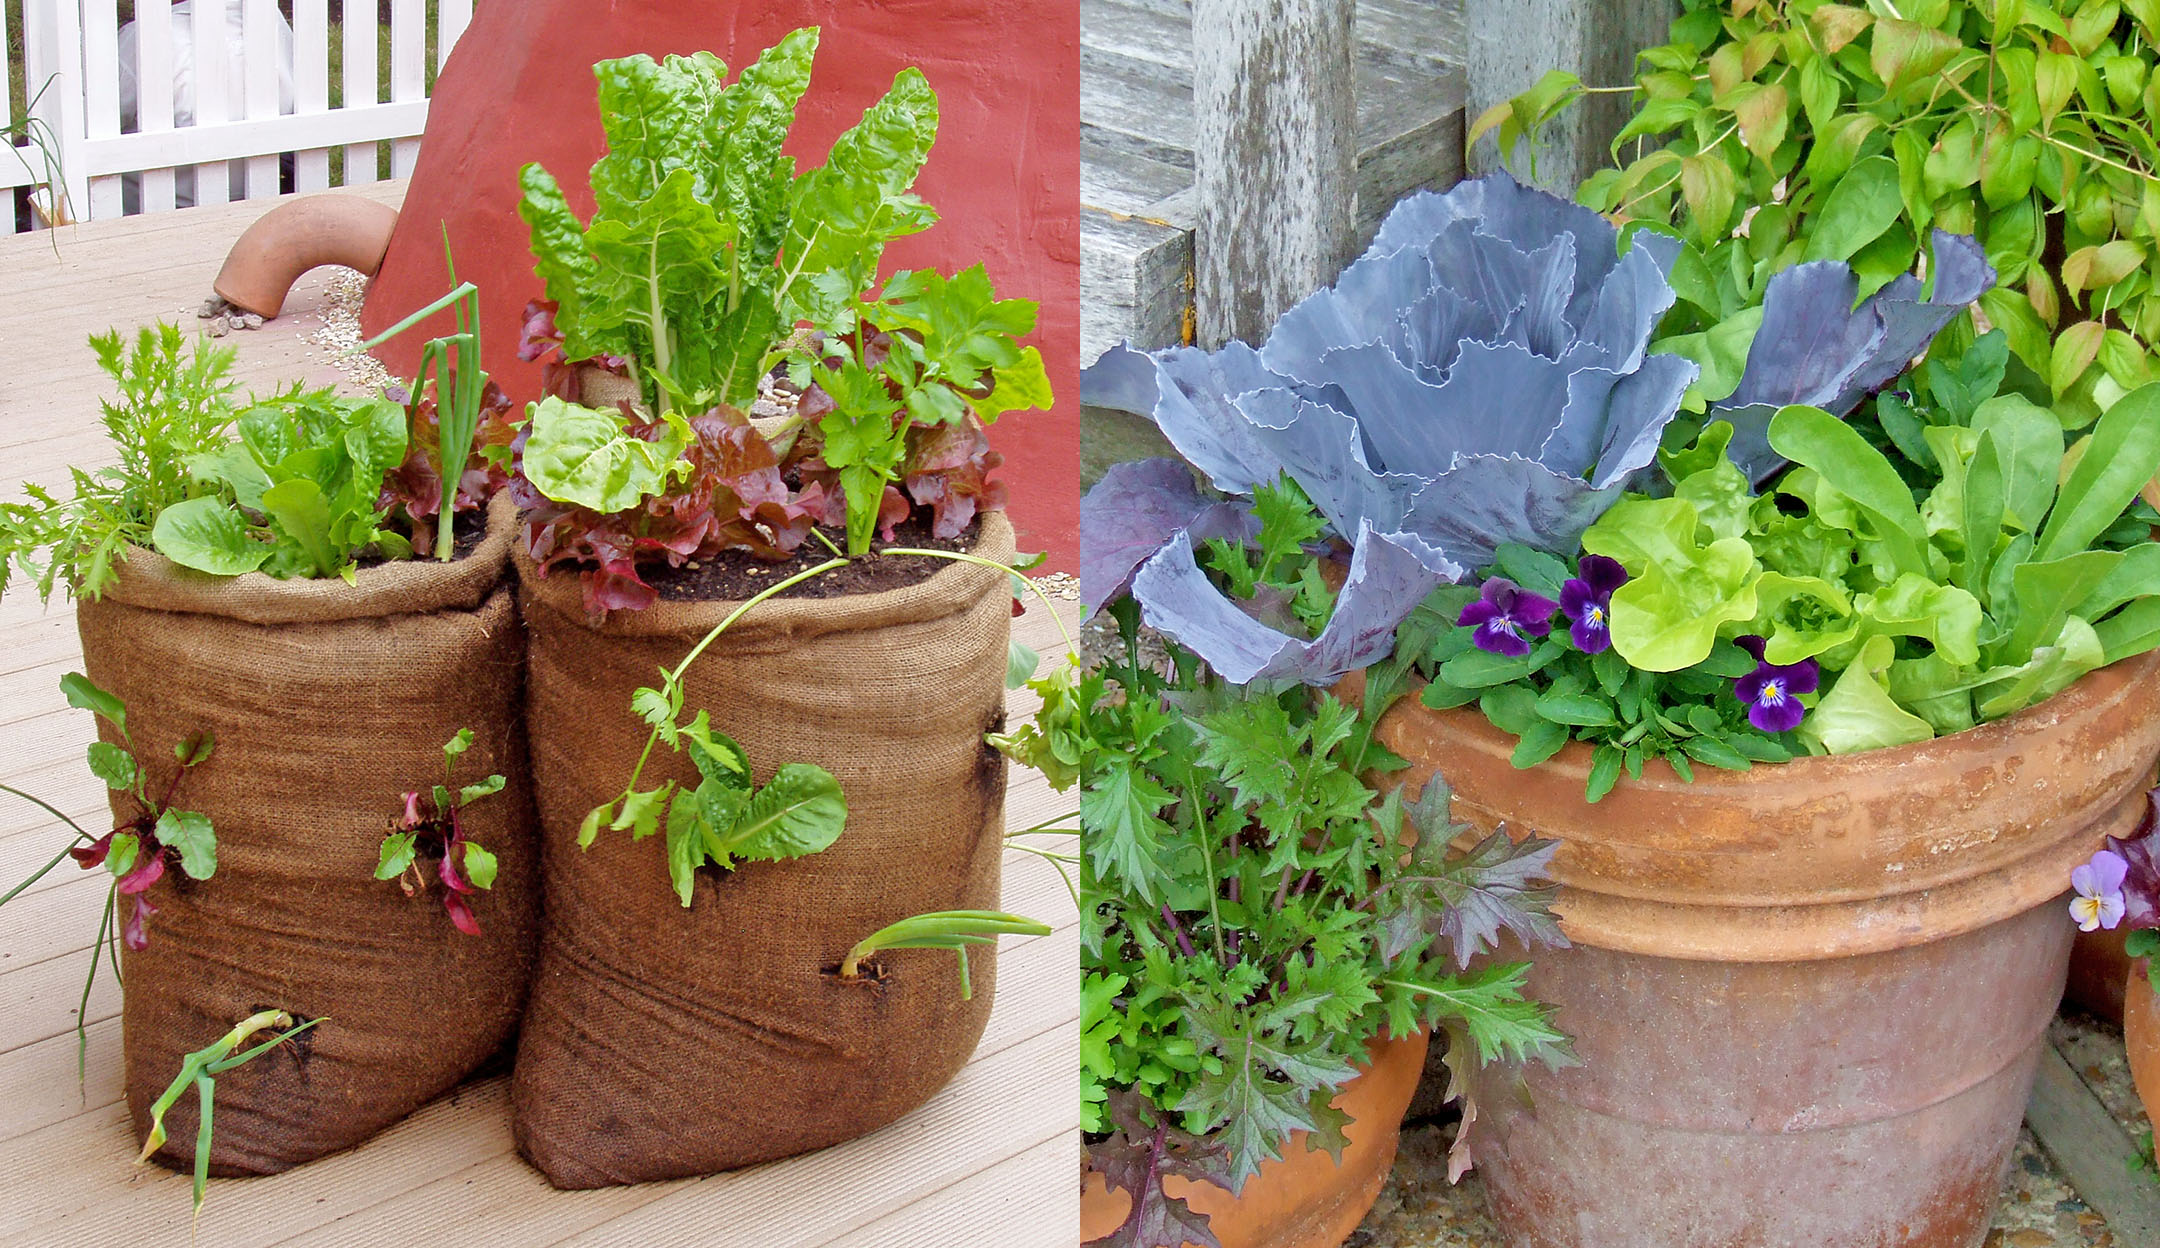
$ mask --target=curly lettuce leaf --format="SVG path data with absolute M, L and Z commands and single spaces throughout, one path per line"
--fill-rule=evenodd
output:
M 619 413 L 586 408 L 551 396 L 534 405 L 523 461 L 524 476 L 549 499 L 607 513 L 623 510 L 664 489 L 671 475 L 679 475 L 679 465 L 694 436 L 688 425 L 676 420 L 662 425 L 656 439 L 648 441 L 631 435 Z

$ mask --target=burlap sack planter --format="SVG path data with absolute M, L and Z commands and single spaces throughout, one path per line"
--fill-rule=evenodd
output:
M 507 571 L 516 510 L 500 498 L 479 549 L 449 564 L 417 560 L 361 569 L 356 583 L 203 576 L 136 549 L 103 599 L 77 608 L 88 676 L 126 701 L 131 733 L 157 784 L 170 771 L 170 744 L 205 727 L 217 735 L 216 755 L 189 773 L 175 804 L 210 816 L 218 832 L 218 870 L 204 882 L 170 871 L 152 888 L 147 950 L 123 955 L 126 1092 L 138 1135 L 147 1130 L 149 1105 L 178 1072 L 183 1055 L 206 1046 L 248 1014 L 270 1006 L 329 1022 L 217 1079 L 213 1174 L 270 1174 L 361 1142 L 447 1090 L 506 1045 L 515 1028 L 538 945 L 538 868 L 521 711 L 524 640 Z M 442 744 L 463 727 L 477 736 L 457 775 L 467 784 L 499 771 L 507 788 L 465 808 L 467 834 L 499 856 L 494 888 L 473 895 L 481 936 L 456 931 L 435 888 L 414 898 L 372 874 L 403 793 L 442 781 Z M 165 1118 L 170 1141 L 157 1158 L 181 1168 L 192 1165 L 197 1109 L 189 1094 Z
M 997 908 L 1006 764 L 982 738 L 1001 725 L 1010 606 L 1008 574 L 957 562 L 912 587 L 833 599 L 770 599 L 745 614 L 685 675 L 686 705 L 741 742 L 762 785 L 782 763 L 812 762 L 833 772 L 848 799 L 847 829 L 829 849 L 797 860 L 701 871 L 688 909 L 671 889 L 662 840 L 603 830 L 588 851 L 574 844 L 583 817 L 622 792 L 650 730 L 629 708 L 633 689 L 653 684 L 737 604 L 669 602 L 588 625 L 576 576 L 537 577 L 520 552 L 521 596 L 530 631 L 528 718 L 548 902 L 543 954 L 512 1077 L 518 1148 L 559 1188 L 586 1188 L 715 1172 L 828 1146 L 883 1126 L 929 1098 L 963 1067 L 987 1021 L 994 983 L 993 950 L 971 952 L 974 999 L 962 1001 L 954 956 L 939 950 L 883 953 L 881 980 L 840 981 L 831 974 L 853 943 L 891 922 L 929 910 Z M 1002 514 L 985 515 L 975 554 L 1009 563 L 1014 535 Z M 697 781 L 689 763 L 661 749 L 640 785 Z

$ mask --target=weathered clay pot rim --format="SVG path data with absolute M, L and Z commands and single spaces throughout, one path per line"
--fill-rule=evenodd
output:
M 1692 783 L 1647 765 L 1641 782 L 1626 777 L 1595 807 L 1581 796 L 1592 749 L 1574 742 L 1553 760 L 1519 772 L 1508 762 L 1515 742 L 1471 707 L 1436 712 L 1407 699 L 1383 718 L 1380 738 L 1419 767 L 1434 767 L 1455 785 L 1458 816 L 1482 830 L 1503 824 L 1516 836 L 1541 834 L 1563 842 L 1551 872 L 1563 888 L 1555 907 L 1569 936 L 1596 947 L 1674 958 L 1723 961 L 1779 961 L 1854 956 L 1943 939 L 2047 903 L 2066 891 L 2069 872 L 2110 834 L 2126 832 L 2143 809 L 2139 790 L 2160 747 L 2160 718 L 2145 708 L 2160 664 L 2160 651 L 2097 670 L 2039 706 L 1947 738 L 1861 754 L 1800 759 L 1735 773 L 1700 767 Z M 1341 690 L 1353 698 L 1363 690 L 1354 677 Z
M 477 607 L 504 578 L 520 526 L 515 507 L 506 494 L 498 494 L 488 507 L 486 532 L 476 548 L 448 562 L 416 557 L 357 568 L 351 585 L 338 577 L 280 579 L 258 571 L 225 577 L 186 568 L 148 547 L 129 546 L 126 560 L 115 563 L 115 579 L 102 596 L 123 604 L 160 610 L 224 616 L 262 625 L 373 618 L 414 612 Z
M 970 609 L 1009 572 L 955 559 L 923 581 L 886 590 L 824 598 L 778 598 L 765 600 L 730 627 L 728 635 L 746 642 L 763 637 L 788 640 L 938 618 Z M 581 578 L 568 568 L 544 575 L 521 540 L 512 555 L 529 605 L 538 603 L 592 633 L 616 637 L 695 636 L 707 632 L 743 603 L 739 600 L 661 601 L 641 611 L 616 610 L 596 626 L 585 614 Z M 976 543 L 964 553 L 1008 565 L 1014 556 L 1016 537 L 1009 519 L 1002 511 L 981 512 Z
M 1282 1157 L 1265 1162 L 1235 1195 L 1173 1175 L 1166 1180 L 1166 1193 L 1185 1199 L 1196 1209 L 1219 1218 L 1237 1209 L 1250 1219 L 1249 1197 L 1256 1185 L 1275 1191 L 1301 1186 L 1322 1197 L 1355 1191 L 1343 1185 L 1352 1181 L 1328 1152 L 1310 1145 L 1308 1132 L 1296 1131 L 1282 1143 Z M 1417 1079 L 1411 1072 L 1423 1070 L 1430 1042 L 1430 1033 L 1419 1031 L 1407 1037 L 1391 1037 L 1384 1028 L 1368 1043 L 1367 1056 L 1356 1076 L 1341 1087 L 1333 1101 L 1341 1102 L 1373 1074 L 1389 1080 L 1408 1075 L 1401 1099 L 1405 1111 Z M 1080 1234 L 1087 1237 L 1090 1224 L 1130 1216 L 1130 1196 L 1123 1191 L 1111 1192 L 1096 1171 L 1087 1166 L 1083 1150 Z M 1309 1248 L 1310 1238 L 1280 1238 L 1297 1233 L 1272 1226 L 1245 1226 L 1243 1238 L 1233 1234 L 1230 1248 L 1276 1248 Z M 1401 1110 L 1396 1110 L 1391 1121 L 1373 1121 L 1380 1134 L 1369 1138 L 1360 1130 L 1351 1150 L 1384 1149 L 1391 1160 L 1399 1138 Z M 1254 1241 L 1252 1233 L 1274 1231 L 1273 1237 Z M 1343 1166 L 1351 1165 L 1353 1152 L 1345 1152 Z M 1369 1120 L 1353 1118 L 1352 1131 Z M 1356 1212 L 1361 1218 L 1371 1202 Z M 1314 1182 L 1322 1176 L 1333 1182 Z M 1377 1180 L 1371 1195 L 1378 1196 Z
M 1684 780 L 1662 759 L 1646 759 L 1640 780 L 1623 773 L 1615 787 L 1702 793 L 1735 788 L 1759 795 L 1785 789 L 1835 787 L 1846 777 L 1926 766 L 1953 755 L 1967 755 L 1993 749 L 2049 727 L 2118 693 L 2121 686 L 2160 678 L 2160 648 L 2091 671 L 2051 698 L 1997 720 L 1926 741 L 1844 755 L 1807 755 L 1781 763 L 1758 763 L 1744 772 L 1698 764 L 1692 781 Z M 1594 755 L 1593 746 L 1573 739 L 1537 767 L 1562 774 L 1585 786 Z M 1465 732 L 1512 754 L 1515 738 L 1493 725 L 1473 706 L 1424 711 L 1471 725 Z M 1413 702 L 1424 686 L 1421 681 L 1408 687 L 1402 701 Z M 1352 677 L 1362 693 L 1361 672 Z

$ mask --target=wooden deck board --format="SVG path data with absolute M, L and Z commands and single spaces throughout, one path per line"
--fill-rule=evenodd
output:
M 1077 1128 L 1077 914 L 1055 869 L 1037 857 L 1008 851 L 1004 906 L 1051 921 L 1053 935 L 1004 942 L 997 1006 L 970 1066 L 929 1104 L 872 1136 L 819 1153 L 713 1178 L 586 1193 L 556 1193 L 513 1152 L 504 1075 L 473 1080 L 365 1145 L 270 1179 L 214 1181 L 198 1245 L 561 1244 L 838 1245 L 970 1243 L 946 1229 L 956 1211 L 991 1211 L 1003 1242 L 1070 1242 L 1077 1215 L 1066 1202 Z M 186 1176 L 132 1164 L 135 1142 L 121 1099 L 119 989 L 106 971 L 89 1000 L 85 1078 L 77 1084 L 75 1011 L 105 887 L 67 863 L 0 910 L 0 1243 L 132 1243 L 144 1248 L 189 1243 Z M 14 296 L 0 311 L 0 342 L 38 344 L 40 365 L 0 375 L 0 501 L 13 501 L 25 480 L 63 484 L 67 466 L 110 462 L 96 415 L 106 385 L 83 341 L 89 333 L 169 318 L 195 332 L 194 313 L 234 237 L 271 204 L 257 201 L 0 240 L 0 287 Z M 81 662 L 69 603 L 44 604 L 19 580 L 0 603 L 0 782 L 36 793 L 95 831 L 105 812 L 102 790 L 79 761 L 93 733 L 89 716 L 65 707 L 57 678 Z M 303 279 L 278 320 L 222 340 L 240 352 L 235 376 L 249 388 L 339 380 L 324 350 L 305 341 L 320 325 L 322 274 Z M 46 862 L 69 836 L 51 814 L 0 794 L 0 890 Z M 1063 814 L 1073 805 L 1032 771 L 1013 771 L 1007 826 L 1024 827 Z M 1034 603 L 1015 633 L 1053 662 L 1064 652 L 1054 621 Z M 1007 704 L 1015 723 L 1036 710 L 1038 700 L 1021 690 Z M 361 192 L 396 203 L 403 185 L 385 183 Z

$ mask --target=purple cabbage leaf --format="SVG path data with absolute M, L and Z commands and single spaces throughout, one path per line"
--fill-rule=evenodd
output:
M 1848 264 L 1836 260 L 1796 264 L 1773 277 L 1766 288 L 1761 325 L 1750 346 L 1743 375 L 1732 395 L 1711 404 L 1709 418 L 1731 422 L 1735 431 L 1727 453 L 1759 485 L 1787 461 L 1768 446 L 1768 422 L 1784 405 L 1814 406 L 1844 418 L 1866 397 L 1896 379 L 1948 324 L 1994 284 L 1996 275 L 1974 237 L 1933 231 L 1934 290 L 1923 298 L 1921 278 L 1903 273 L 1861 302 L 1857 277 Z

